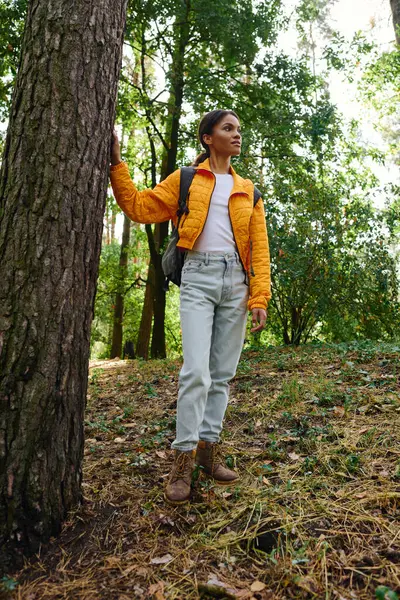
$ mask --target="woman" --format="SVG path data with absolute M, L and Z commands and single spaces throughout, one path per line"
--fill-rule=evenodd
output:
M 238 481 L 237 473 L 227 468 L 220 452 L 219 439 L 228 401 L 229 381 L 235 374 L 245 335 L 247 308 L 252 312 L 252 332 L 260 331 L 265 326 L 267 304 L 270 298 L 270 272 L 268 243 L 263 203 L 261 199 L 254 205 L 254 187 L 251 181 L 241 178 L 230 165 L 231 156 L 239 156 L 241 149 L 241 131 L 238 117 L 233 111 L 215 110 L 203 116 L 199 128 L 199 140 L 205 150 L 195 161 L 196 172 L 189 191 L 187 203 L 189 211 L 181 220 L 179 227 L 179 247 L 186 251 L 180 295 L 180 311 L 184 362 L 179 379 L 176 438 L 172 445 L 175 451 L 173 467 L 165 491 L 165 498 L 172 504 L 183 504 L 189 500 L 192 474 L 195 462 L 219 485 L 231 485 Z M 115 133 L 111 155 L 111 182 L 116 200 L 127 216 L 138 223 L 152 223 L 172 220 L 176 225 L 179 194 L 180 170 L 176 171 L 151 190 L 138 191 L 130 178 L 127 165 L 121 161 L 118 140 Z

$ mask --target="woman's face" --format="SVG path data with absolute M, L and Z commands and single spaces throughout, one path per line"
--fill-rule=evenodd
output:
M 223 156 L 236 156 L 240 155 L 241 149 L 241 131 L 240 124 L 237 118 L 230 114 L 226 114 L 214 127 L 211 135 L 205 134 L 203 135 L 203 139 L 206 144 L 208 144 L 211 153 Z

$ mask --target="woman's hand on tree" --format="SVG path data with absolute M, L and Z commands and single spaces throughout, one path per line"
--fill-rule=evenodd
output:
M 121 156 L 119 140 L 117 134 L 115 130 L 113 130 L 112 140 L 111 145 L 111 155 L 110 159 L 113 166 L 118 164 L 122 161 Z
M 251 329 L 251 333 L 255 333 L 261 331 L 265 326 L 267 317 L 267 313 L 266 310 L 259 308 L 255 308 L 253 309 L 252 310 L 252 323 L 253 327 Z

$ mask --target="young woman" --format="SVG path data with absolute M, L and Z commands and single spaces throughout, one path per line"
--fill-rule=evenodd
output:
M 254 187 L 251 181 L 241 178 L 230 165 L 231 156 L 239 156 L 241 149 L 241 131 L 238 117 L 233 111 L 215 110 L 203 116 L 199 128 L 199 140 L 205 150 L 195 161 L 196 173 L 190 188 L 187 203 L 189 211 L 181 220 L 179 227 L 179 247 L 186 252 L 180 295 L 180 312 L 184 361 L 179 380 L 176 438 L 172 445 L 175 451 L 173 467 L 165 491 L 165 497 L 171 504 L 182 504 L 189 501 L 192 475 L 195 461 L 219 485 L 229 485 L 238 482 L 238 474 L 227 468 L 221 455 L 219 440 L 228 400 L 229 381 L 235 374 L 244 339 L 248 308 L 252 314 L 252 332 L 260 331 L 265 325 L 267 304 L 270 298 L 270 273 L 269 252 L 263 203 L 261 199 L 254 205 Z M 152 223 L 172 220 L 176 225 L 179 194 L 180 170 L 176 171 L 154 188 L 139 192 L 130 177 L 127 165 L 121 161 L 118 140 L 115 133 L 111 155 L 111 182 L 116 200 L 127 216 L 138 223 Z

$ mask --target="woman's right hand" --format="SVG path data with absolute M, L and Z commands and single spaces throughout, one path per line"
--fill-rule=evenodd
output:
M 113 166 L 118 164 L 122 161 L 121 156 L 119 140 L 116 132 L 114 128 L 113 132 L 111 144 L 111 154 L 110 158 L 111 164 Z

